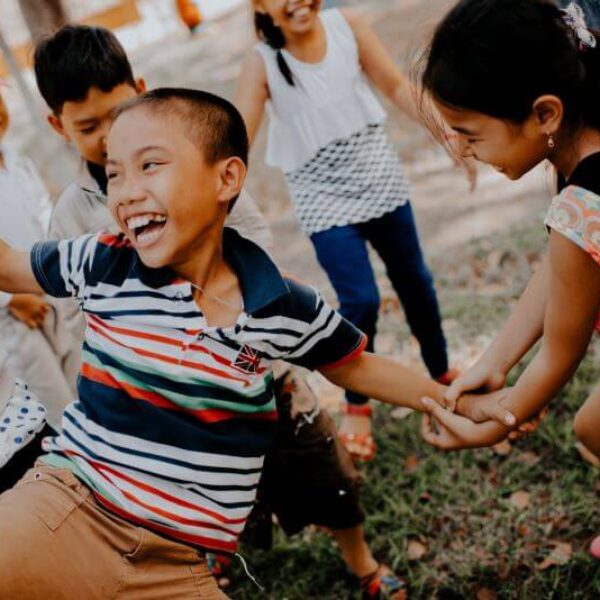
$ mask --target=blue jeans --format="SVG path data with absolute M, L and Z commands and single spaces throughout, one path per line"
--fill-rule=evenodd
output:
M 423 359 L 432 377 L 436 378 L 444 374 L 448 368 L 446 341 L 442 330 L 440 312 L 432 277 L 423 259 L 411 206 L 408 203 L 381 217 L 362 223 L 332 228 L 312 235 L 311 240 L 315 248 L 319 262 L 326 272 L 338 296 L 341 314 L 364 332 L 369 338 L 367 350 L 372 351 L 380 302 L 379 294 L 367 249 L 368 241 L 384 262 L 388 276 L 403 306 L 411 332 L 419 342 Z M 364 404 L 368 398 L 349 392 L 345 395 L 349 403 Z

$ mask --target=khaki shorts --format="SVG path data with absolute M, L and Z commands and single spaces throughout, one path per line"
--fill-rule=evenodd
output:
M 167 600 L 199 598 L 210 600 L 221 600 L 225 598 L 208 569 L 204 557 L 191 547 L 160 537 L 147 529 L 136 526 L 103 509 L 95 500 L 90 490 L 68 470 L 52 468 L 38 461 L 12 489 L 0 495 L 0 600 L 26 599 L 31 600 L 106 600 L 115 598 L 137 600 Z

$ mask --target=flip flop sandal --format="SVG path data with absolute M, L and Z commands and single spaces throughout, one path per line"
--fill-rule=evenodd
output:
M 361 600 L 406 600 L 408 596 L 407 584 L 392 572 L 390 568 L 381 563 L 376 570 L 371 574 L 360 579 L 360 588 L 362 593 Z

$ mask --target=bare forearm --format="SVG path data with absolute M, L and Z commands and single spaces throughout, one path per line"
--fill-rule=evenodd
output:
M 572 376 L 579 363 L 582 352 L 578 355 L 554 357 L 547 348 L 542 347 L 533 360 L 521 376 L 515 386 L 511 389 L 502 403 L 505 408 L 515 415 L 518 423 L 527 421 L 539 413 L 560 391 Z
M 0 240 L 0 291 L 12 293 L 40 293 L 43 291 L 37 282 L 33 274 L 30 263 L 29 253 L 16 251 L 2 240 Z
M 364 354 L 348 365 L 335 370 L 323 371 L 324 375 L 334 383 L 356 393 L 394 405 L 404 406 L 417 410 L 422 411 L 421 397 L 428 396 L 440 402 L 446 388 L 428 377 L 420 374 L 396 361 L 389 358 L 365 352 Z
M 408 116 L 413 121 L 422 125 L 424 124 L 418 106 L 417 92 L 416 91 L 407 78 L 403 77 L 392 90 L 388 97 L 394 104 L 398 108 Z
M 482 358 L 503 373 L 507 374 L 536 342 L 542 336 L 548 289 L 548 268 L 547 257 L 533 276 L 510 316 L 497 336 Z

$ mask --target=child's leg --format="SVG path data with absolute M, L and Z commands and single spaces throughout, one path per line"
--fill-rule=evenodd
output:
M 367 350 L 372 352 L 380 303 L 379 293 L 368 254 L 366 240 L 356 224 L 342 227 L 334 227 L 311 236 L 319 262 L 327 274 L 336 292 L 340 306 L 340 313 L 368 336 Z M 369 399 L 353 393 L 347 393 L 347 400 L 354 404 L 365 404 Z
M 600 457 L 600 385 L 598 385 L 591 394 L 577 413 L 574 420 L 574 428 L 576 436 L 585 447 L 596 456 Z
M 332 534 L 338 545 L 344 561 L 351 572 L 359 578 L 365 577 L 376 570 L 378 565 L 372 554 L 364 535 L 364 530 L 361 524 L 351 528 L 332 530 Z
M 389 214 L 361 225 L 368 239 L 383 260 L 390 280 L 402 303 L 410 329 L 419 342 L 423 359 L 432 377 L 437 379 L 447 373 L 448 367 L 446 341 L 442 330 L 440 313 L 436 293 L 431 275 L 425 263 L 421 250 L 411 206 L 407 203 Z
M 579 440 L 588 451 L 600 458 L 600 384 L 592 392 L 586 401 L 576 414 L 574 421 L 574 430 L 576 435 Z M 598 536 L 591 542 L 590 551 L 593 556 L 600 559 L 600 536 Z
M 106 598 L 142 599 L 206 598 L 212 600 L 221 600 L 225 597 L 208 571 L 205 561 L 190 547 L 160 537 L 145 529 L 137 527 L 102 509 L 94 499 L 89 489 L 69 471 L 36 464 L 15 487 L 0 496 L 0 549 L 1 597 L 40 600 L 51 598 L 81 598 L 102 600 Z
M 337 294 L 341 314 L 365 333 L 368 337 L 367 351 L 373 351 L 373 346 L 380 303 L 380 299 L 373 271 L 369 259 L 366 241 L 360 231 L 360 227 L 355 225 L 336 227 L 311 235 L 319 262 L 327 274 Z M 368 398 L 352 392 L 346 392 L 346 398 L 351 409 L 341 420 L 339 432 L 346 446 L 355 458 L 370 459 L 374 453 L 374 444 L 371 437 L 371 423 L 369 411 L 360 409 L 367 406 Z

